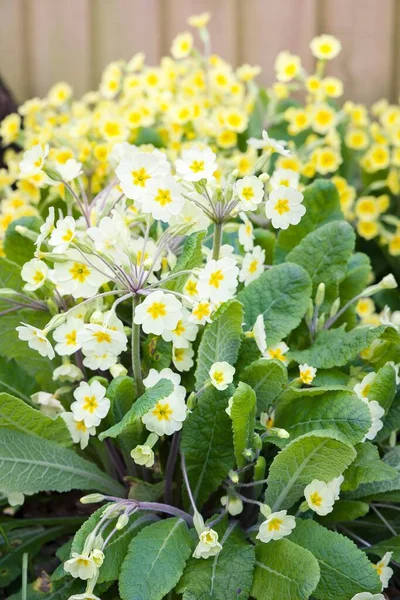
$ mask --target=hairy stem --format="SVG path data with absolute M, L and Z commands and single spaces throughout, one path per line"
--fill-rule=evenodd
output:
M 219 259 L 220 251 L 222 240 L 222 227 L 223 227 L 221 222 L 215 222 L 214 225 L 213 246 L 212 255 L 212 259 L 217 260 Z
M 180 431 L 176 431 L 173 435 L 168 458 L 167 462 L 165 475 L 164 494 L 164 498 L 165 502 L 169 504 L 172 502 L 173 480 L 173 476 L 175 468 L 179 447 L 180 439 Z
M 144 390 L 141 368 L 140 343 L 140 325 L 136 325 L 134 322 L 135 311 L 141 300 L 140 296 L 136 293 L 133 298 L 132 309 L 132 333 L 131 344 L 132 366 L 136 389 L 137 397 L 139 397 L 143 394 Z

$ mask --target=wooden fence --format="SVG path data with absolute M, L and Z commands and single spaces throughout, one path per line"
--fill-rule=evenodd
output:
M 155 64 L 168 50 L 175 33 L 185 30 L 188 16 L 207 10 L 213 14 L 211 29 L 213 50 L 236 65 L 246 62 L 263 67 L 262 83 L 271 83 L 274 74 L 273 63 L 278 52 L 287 49 L 300 54 L 307 68 L 312 65 L 309 49 L 309 41 L 316 34 L 331 33 L 339 37 L 343 46 L 342 53 L 331 67 L 331 73 L 344 79 L 347 98 L 370 103 L 382 97 L 398 101 L 400 77 L 400 0 L 0 0 L 0 73 L 6 80 L 19 101 L 34 96 L 42 96 L 55 81 L 64 80 L 72 84 L 77 95 L 96 87 L 102 70 L 109 61 L 120 58 L 129 58 L 138 51 L 145 51 L 149 64 Z

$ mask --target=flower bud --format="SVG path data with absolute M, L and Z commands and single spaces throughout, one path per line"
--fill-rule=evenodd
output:
M 325 294 L 325 285 L 322 281 L 318 286 L 315 298 L 315 306 L 319 308 L 323 303 L 324 302 Z
M 261 480 L 265 478 L 266 466 L 266 461 L 264 457 L 263 456 L 259 456 L 256 462 L 254 469 L 254 480 L 257 481 Z
M 245 459 L 249 461 L 253 460 L 254 458 L 254 452 L 252 449 L 248 448 L 247 448 L 243 450 L 242 454 Z
M 31 241 L 36 242 L 38 235 L 39 234 L 33 231 L 32 231 L 26 227 L 21 225 L 16 225 L 15 227 L 15 231 L 21 236 L 31 240 Z
M 264 504 L 260 506 L 260 511 L 262 515 L 266 518 L 268 518 L 271 514 L 272 511 L 271 510 L 270 506 L 266 504 Z
M 122 376 L 126 376 L 128 372 L 128 371 L 122 364 L 118 363 L 116 364 L 111 366 L 109 370 L 113 378 L 116 378 Z
M 102 311 L 98 310 L 94 310 L 90 317 L 90 322 L 91 324 L 95 324 L 102 325 L 104 320 L 104 316 Z
M 393 274 L 389 274 L 383 278 L 380 283 L 381 289 L 393 289 L 397 288 L 397 283 L 395 278 Z
M 233 470 L 230 470 L 228 474 L 228 475 L 230 479 L 233 483 L 238 483 L 239 481 L 239 477 L 238 473 Z
M 103 502 L 105 498 L 103 494 L 98 493 L 94 493 L 82 497 L 80 500 L 81 503 L 84 504 L 98 503 Z
M 267 173 L 261 173 L 259 177 L 259 178 L 262 183 L 266 183 L 270 178 L 269 174 Z
M 131 456 L 136 464 L 143 466 L 149 467 L 153 466 L 154 462 L 154 453 L 151 447 L 147 445 L 137 445 L 131 452 Z
M 255 433 L 253 436 L 252 442 L 253 444 L 253 449 L 257 451 L 258 449 L 258 451 L 262 449 L 262 441 L 261 436 Z
M 115 526 L 117 530 L 121 530 L 128 524 L 129 520 L 128 514 L 124 513 L 118 518 L 117 522 Z
M 340 307 L 341 301 L 340 297 L 339 297 L 335 299 L 335 300 L 332 304 L 330 311 L 330 317 L 332 317 L 336 315 Z

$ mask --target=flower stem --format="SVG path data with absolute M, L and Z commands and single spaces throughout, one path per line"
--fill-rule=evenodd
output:
M 172 500 L 173 482 L 173 478 L 177 457 L 179 448 L 180 438 L 180 431 L 176 431 L 173 435 L 168 458 L 166 468 L 165 474 L 164 495 L 164 499 L 167 504 L 171 504 Z
M 212 255 L 212 259 L 217 260 L 219 259 L 220 251 L 222 240 L 222 222 L 215 222 L 214 224 L 213 247 Z
M 135 294 L 133 298 L 132 309 L 132 333 L 131 344 L 132 366 L 136 389 L 137 397 L 139 397 L 143 394 L 144 390 L 141 368 L 140 343 L 140 325 L 136 325 L 134 322 L 135 311 L 137 306 L 140 304 L 141 299 L 139 295 Z

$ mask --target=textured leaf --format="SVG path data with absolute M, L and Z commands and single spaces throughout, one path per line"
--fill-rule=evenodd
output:
M 244 313 L 245 329 L 249 331 L 253 326 L 259 314 L 263 314 L 268 345 L 273 345 L 279 342 L 298 326 L 307 308 L 311 292 L 311 281 L 306 271 L 301 267 L 292 263 L 286 263 L 274 267 L 266 271 L 256 280 L 251 283 L 238 294 L 238 299 L 243 303 Z
M 326 482 L 340 475 L 353 460 L 357 454 L 352 446 L 336 438 L 334 432 L 323 431 L 323 432 L 314 431 L 310 434 L 306 434 L 292 441 L 276 456 L 270 468 L 267 490 L 265 496 L 265 502 L 270 505 L 273 511 L 289 508 L 303 496 L 304 489 L 314 478 Z
M 127 412 L 131 409 L 135 400 L 135 388 L 133 378 L 124 376 L 113 379 L 107 389 L 107 396 L 110 400 L 111 405 L 108 417 L 109 422 L 113 425 L 122 421 Z M 136 421 L 125 429 L 124 433 L 120 434 L 118 443 L 123 453 L 125 462 L 130 470 L 133 461 L 129 453 L 141 440 L 140 438 L 143 427 L 141 421 Z
M 388 438 L 392 432 L 400 429 L 400 393 L 397 393 L 388 412 L 382 419 L 383 423 L 383 427 L 378 433 L 375 439 L 375 442 L 380 442 Z
M 276 426 L 286 429 L 290 434 L 290 439 L 293 439 L 311 431 L 327 429 L 337 431 L 341 434 L 352 444 L 360 443 L 371 426 L 371 416 L 367 405 L 351 391 L 329 391 L 320 396 L 302 395 L 298 394 L 294 399 L 278 402 L 275 417 Z
M 34 216 L 26 216 L 11 222 L 7 229 L 4 241 L 4 250 L 7 257 L 9 259 L 20 265 L 22 265 L 33 257 L 35 247 L 32 241 L 22 236 L 15 230 L 17 226 L 24 226 L 33 231 L 38 232 L 42 223 L 42 220 Z
M 254 390 L 257 400 L 257 414 L 267 410 L 281 393 L 287 384 L 288 380 L 287 371 L 286 367 L 280 361 L 272 360 L 260 359 L 251 363 L 244 369 L 240 375 L 240 379 L 247 384 Z
M 345 479 L 342 486 L 342 490 L 353 490 L 357 488 L 362 484 L 392 480 L 396 478 L 396 470 L 381 460 L 379 454 L 377 447 L 371 443 L 365 442 L 356 446 L 357 455 L 354 461 L 347 469 L 344 474 Z
M 14 360 L 8 360 L 4 357 L 0 355 L 0 392 L 5 392 L 30 402 L 30 395 L 39 390 L 38 385 L 33 377 L 26 372 L 22 367 L 22 365 Z
M 64 492 L 72 489 L 91 490 L 117 495 L 124 494 L 124 488 L 110 477 L 102 472 L 92 463 L 81 458 L 72 450 L 59 446 L 54 442 L 16 431 L 5 429 L 0 429 L 0 490 L 7 492 L 20 492 L 30 494 L 42 491 L 55 491 Z
M 342 307 L 350 300 L 362 292 L 368 284 L 369 278 L 371 274 L 371 263 L 369 257 L 363 253 L 357 252 L 350 257 L 347 266 L 346 275 L 339 285 L 339 298 L 340 296 Z M 356 323 L 355 310 L 354 304 L 337 320 L 337 324 L 349 323 L 351 327 L 354 327 Z
M 195 376 L 196 380 L 196 388 L 200 389 L 209 377 L 209 371 L 213 363 L 218 362 L 225 361 L 232 365 L 236 363 L 240 346 L 242 333 L 243 309 L 241 304 L 236 299 L 223 304 L 216 313 L 213 322 L 206 326 L 203 333 L 198 350 L 197 365 Z
M 134 537 L 130 543 L 128 553 L 123 563 L 119 583 L 119 589 L 122 600 L 161 600 L 176 585 L 183 573 L 186 561 L 191 553 L 191 539 L 184 520 L 173 518 L 151 524 Z
M 190 235 L 186 240 L 181 254 L 170 274 L 173 275 L 181 271 L 190 271 L 195 268 L 201 266 L 203 261 L 202 256 L 202 241 L 206 232 L 202 231 Z M 184 274 L 168 281 L 162 286 L 167 289 L 177 291 L 181 291 L 190 275 L 191 274 Z
M 367 592 L 374 594 L 380 592 L 381 586 L 378 574 L 363 552 L 348 538 L 340 534 L 326 529 L 312 520 L 297 520 L 297 524 L 290 537 L 292 541 L 309 550 L 317 558 L 320 568 L 321 576 L 317 587 L 312 596 L 319 600 L 348 600 L 358 593 Z
M 344 373 L 338 369 L 328 369 L 330 370 L 319 369 L 313 381 L 313 386 L 330 388 L 328 387 L 332 386 L 347 386 L 350 378 L 348 374 Z
M 391 406 L 396 393 L 396 374 L 392 365 L 385 365 L 378 371 L 374 380 L 368 392 L 368 401 L 376 401 L 384 408 L 386 413 L 387 413 Z
M 146 390 L 144 394 L 139 398 L 135 402 L 124 416 L 122 420 L 100 434 L 98 439 L 102 440 L 109 437 L 115 438 L 126 431 L 144 415 L 156 405 L 158 401 L 170 395 L 174 389 L 171 381 L 162 378 L 156 385 Z
M 8 394 L 4 393 L 0 393 L 0 431 L 4 428 L 15 430 L 30 435 L 34 435 L 45 439 L 52 440 L 61 445 L 67 446 L 72 444 L 71 436 L 67 427 L 63 419 L 59 415 L 54 419 L 47 416 L 40 411 L 29 406 L 23 401 Z
M 329 523 L 353 521 L 368 514 L 370 509 L 369 504 L 361 501 L 343 500 L 339 500 L 335 502 L 332 512 L 331 512 L 325 516 L 318 516 L 317 519 L 322 524 Z
M 256 565 L 253 585 L 251 593 L 258 600 L 307 600 L 316 588 L 320 577 L 320 570 L 317 561 L 312 553 L 286 539 L 282 539 L 268 544 L 257 544 L 256 549 Z
M 326 286 L 326 296 L 331 302 L 336 296 L 337 285 L 346 275 L 348 261 L 354 249 L 355 239 L 355 233 L 353 227 L 344 220 L 325 224 L 307 235 L 287 256 L 287 260 L 300 265 L 309 273 L 313 283 L 314 293 L 320 283 L 324 282 Z
M 299 363 L 306 363 L 315 367 L 325 369 L 343 366 L 356 357 L 359 353 L 367 348 L 377 339 L 382 335 L 385 330 L 385 326 L 373 327 L 365 326 L 346 332 L 344 326 L 334 329 L 324 330 L 317 334 L 315 343 L 307 349 L 301 350 L 291 350 L 290 357 Z
M 237 526 L 233 525 L 222 535 L 220 527 L 216 527 L 223 547 L 222 551 L 217 555 L 206 560 L 190 558 L 177 588 L 177 592 L 183 595 L 183 600 L 233 600 L 247 600 L 252 584 L 255 556 L 254 547 L 247 543 L 243 534 Z
M 244 450 L 251 447 L 252 437 L 254 432 L 256 411 L 256 395 L 252 388 L 244 383 L 240 382 L 233 396 L 233 401 L 231 410 L 231 414 L 234 448 L 237 466 L 242 467 L 246 462 L 243 453 Z
M 200 396 L 198 403 L 184 423 L 181 443 L 181 447 L 186 459 L 186 464 L 190 483 L 194 497 L 200 507 L 204 503 L 212 492 L 216 490 L 228 473 L 234 467 L 234 457 L 231 422 L 225 411 L 228 405 L 228 400 L 233 390 L 231 387 L 221 393 L 214 388 L 207 388 Z
M 274 249 L 276 241 L 276 237 L 274 233 L 268 230 L 256 228 L 254 231 L 254 245 L 260 246 L 265 252 L 265 264 L 270 265 L 273 263 Z
M 366 552 L 382 558 L 386 552 L 393 552 L 392 560 L 400 563 L 400 535 L 391 538 L 380 542 L 367 549 Z
M 308 234 L 324 224 L 343 218 L 340 206 L 339 197 L 336 187 L 332 182 L 322 179 L 318 179 L 303 190 L 304 197 L 303 204 L 306 208 L 306 213 L 303 217 L 298 225 L 289 227 L 287 230 L 280 230 L 278 236 L 275 251 L 276 262 L 283 262 L 287 254 Z

